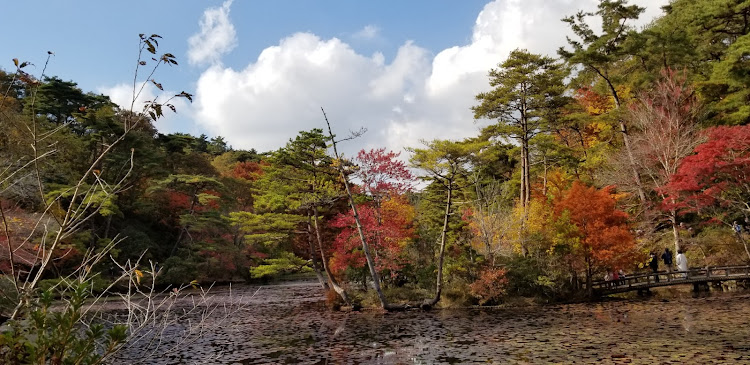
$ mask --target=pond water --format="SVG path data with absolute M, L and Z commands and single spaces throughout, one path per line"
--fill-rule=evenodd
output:
M 370 311 L 347 313 L 327 311 L 322 292 L 314 281 L 261 287 L 235 287 L 232 293 L 244 295 L 243 306 L 226 322 L 176 353 L 148 362 L 158 364 L 265 364 L 269 363 L 308 364 L 449 364 L 486 363 L 508 364 L 585 363 L 618 364 L 624 363 L 653 364 L 677 363 L 702 364 L 750 363 L 750 297 L 747 293 L 715 294 L 702 298 L 682 297 L 660 300 L 659 295 L 645 300 L 621 300 L 598 303 L 519 307 L 502 309 L 413 311 L 393 313 Z M 219 301 L 227 291 L 219 289 L 214 292 Z

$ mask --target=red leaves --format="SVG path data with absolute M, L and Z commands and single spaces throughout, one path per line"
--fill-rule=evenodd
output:
M 506 276 L 507 271 L 505 269 L 497 268 L 488 268 L 481 272 L 478 279 L 473 283 L 469 287 L 472 295 L 478 298 L 480 305 L 483 305 L 495 302 L 503 296 L 506 292 L 509 280 Z
M 180 212 L 188 210 L 191 204 L 191 197 L 185 193 L 174 191 L 169 191 L 165 193 L 167 200 L 167 206 L 169 211 L 176 212 Z
M 399 259 L 405 241 L 413 236 L 412 222 L 414 217 L 413 209 L 402 195 L 411 188 L 414 178 L 403 161 L 397 160 L 399 153 L 387 152 L 383 148 L 368 151 L 361 150 L 356 159 L 359 165 L 358 177 L 363 181 L 361 187 L 355 186 L 353 190 L 369 195 L 374 201 L 357 206 L 366 238 L 373 250 L 377 271 L 389 270 L 392 275 L 403 266 Z M 334 243 L 334 252 L 331 262 L 331 269 L 340 275 L 347 267 L 358 268 L 364 267 L 365 261 L 352 212 L 337 215 L 331 223 L 333 227 L 342 228 Z
M 707 129 L 704 133 L 709 137 L 706 142 L 695 148 L 695 154 L 685 158 L 678 170 L 664 190 L 670 195 L 664 200 L 663 205 L 665 209 L 680 209 L 685 212 L 697 212 L 710 207 L 734 207 L 741 210 L 748 197 L 748 189 L 750 185 L 750 125 L 732 127 L 724 126 Z M 727 212 L 720 212 L 723 216 Z
M 413 209 L 403 196 L 395 196 L 383 203 L 380 210 L 370 205 L 362 204 L 357 207 L 366 238 L 371 245 L 375 258 L 377 270 L 381 272 L 388 269 L 392 275 L 403 266 L 400 256 L 406 241 L 412 237 L 414 233 L 412 225 L 414 215 Z M 347 214 L 340 214 L 331 221 L 331 226 L 342 229 L 334 242 L 334 252 L 331 262 L 331 269 L 336 273 L 341 274 L 347 267 L 362 268 L 366 264 L 353 217 L 349 211 Z
M 359 164 L 360 168 L 357 176 L 361 179 L 364 192 L 373 196 L 377 196 L 389 193 L 401 194 L 410 189 L 414 181 L 414 177 L 410 172 L 403 161 L 397 160 L 400 154 L 390 151 L 386 153 L 384 148 L 373 149 L 368 152 L 361 150 L 358 154 L 356 159 Z
M 610 97 L 600 94 L 588 87 L 584 87 L 576 90 L 574 97 L 579 104 L 584 107 L 587 112 L 592 115 L 600 115 L 605 113 L 614 108 L 614 102 Z
M 234 167 L 232 173 L 232 177 L 253 181 L 257 180 L 264 172 L 262 167 L 269 165 L 263 162 L 259 163 L 250 161 L 246 161 L 244 162 L 238 162 Z

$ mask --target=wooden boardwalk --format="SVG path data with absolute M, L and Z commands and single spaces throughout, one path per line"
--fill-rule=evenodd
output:
M 719 282 L 731 280 L 750 280 L 750 265 L 744 265 L 742 266 L 731 266 L 696 268 L 691 268 L 687 271 L 674 271 L 670 272 L 662 271 L 656 273 L 652 273 L 629 275 L 618 280 L 604 281 L 597 281 L 592 283 L 593 294 L 601 296 L 632 291 L 643 291 L 651 288 L 687 284 L 701 285 L 710 282 Z

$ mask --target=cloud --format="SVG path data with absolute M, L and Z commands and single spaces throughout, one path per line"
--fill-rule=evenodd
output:
M 370 40 L 375 39 L 379 37 L 380 29 L 379 27 L 372 25 L 366 25 L 363 29 L 353 34 L 353 38 L 357 40 Z
M 297 33 L 281 41 L 279 45 L 265 49 L 255 62 L 240 70 L 215 66 L 205 71 L 198 81 L 195 103 L 198 120 L 210 131 L 227 137 L 235 147 L 255 148 L 259 150 L 270 150 L 280 147 L 299 131 L 325 127 L 320 108 L 325 107 L 335 128 L 342 133 L 364 126 L 371 130 L 366 136 L 381 135 L 381 126 L 386 125 L 393 116 L 381 111 L 391 111 L 397 105 L 405 104 L 404 95 L 420 93 L 421 81 L 426 76 L 412 71 L 429 69 L 429 59 L 427 51 L 409 43 L 402 46 L 393 62 L 386 65 L 381 54 L 367 57 L 356 53 L 350 46 L 338 39 L 323 40 L 311 33 Z
M 566 43 L 567 26 L 559 20 L 565 15 L 574 13 L 579 9 L 594 10 L 597 2 L 593 0 L 497 0 L 487 4 L 477 17 L 470 44 L 448 48 L 435 54 L 410 41 L 403 44 L 393 59 L 388 61 L 379 52 L 369 57 L 358 53 L 346 43 L 337 38 L 323 39 L 312 33 L 296 33 L 281 40 L 277 45 L 267 48 L 243 69 L 236 70 L 215 64 L 203 73 L 197 83 L 195 108 L 197 121 L 212 134 L 224 136 L 234 147 L 266 151 L 281 147 L 299 131 L 326 127 L 320 109 L 324 106 L 336 133 L 342 135 L 363 126 L 369 130 L 364 137 L 341 146 L 349 156 L 362 148 L 384 147 L 396 151 L 409 147 L 419 147 L 421 139 L 459 139 L 475 135 L 481 126 L 474 123 L 470 108 L 475 104 L 474 95 L 490 88 L 486 72 L 504 60 L 512 49 L 523 47 L 533 52 L 554 55 L 557 48 Z M 669 0 L 637 0 L 640 5 L 650 1 L 649 7 L 654 7 L 656 2 L 665 3 Z
M 188 39 L 188 60 L 190 64 L 197 65 L 214 64 L 219 62 L 222 55 L 226 54 L 237 46 L 237 39 L 235 29 L 229 18 L 230 7 L 233 0 L 226 0 L 221 7 L 206 9 L 200 21 L 200 32 L 195 34 Z

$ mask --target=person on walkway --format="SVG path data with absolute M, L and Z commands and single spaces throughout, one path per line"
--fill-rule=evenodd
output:
M 683 278 L 687 278 L 688 264 L 687 260 L 683 252 L 683 250 L 678 250 L 678 255 L 677 253 L 676 259 L 677 269 L 681 272 L 685 272 L 681 274 Z
M 669 248 L 665 248 L 664 252 L 662 253 L 661 257 L 666 267 L 667 272 L 671 272 L 672 271 L 673 259 L 673 255 L 670 249 Z
M 607 288 L 611 287 L 611 274 L 609 268 L 607 268 L 604 277 L 605 283 L 605 287 Z
M 614 270 L 612 272 L 612 282 L 613 286 L 617 286 L 620 285 L 620 277 L 618 271 Z
M 620 268 L 618 272 L 620 280 L 620 285 L 625 285 L 626 283 L 626 276 L 625 272 L 621 269 Z
M 655 280 L 657 282 L 659 282 L 659 277 L 657 273 L 658 271 L 658 258 L 657 258 L 655 253 L 651 251 L 650 257 L 649 266 L 654 274 Z

